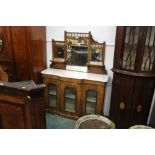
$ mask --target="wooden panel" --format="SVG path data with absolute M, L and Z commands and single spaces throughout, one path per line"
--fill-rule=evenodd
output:
M 37 85 L 32 81 L 25 81 L 23 82 L 17 82 L 11 83 L 5 82 L 1 82 L 0 89 L 0 127 L 3 128 L 8 128 L 6 129 L 15 128 L 19 129 L 22 128 L 44 128 L 46 127 L 45 122 L 45 115 L 44 110 L 45 102 L 44 93 L 45 85 Z
M 14 59 L 12 46 L 11 33 L 10 26 L 0 26 L 0 33 L 2 41 L 2 51 L 0 53 L 0 64 L 2 68 L 8 75 L 8 80 L 11 81 L 15 81 L 16 77 L 15 76 L 15 72 Z
M 46 51 L 46 28 L 43 26 L 29 26 L 31 27 L 26 27 L 27 33 L 28 42 L 27 43 L 29 55 L 29 57 L 31 61 L 32 66 L 31 67 L 33 68 L 32 75 L 33 78 L 36 83 L 42 83 L 42 80 L 40 72 L 46 68 L 47 68 Z
M 134 78 L 125 76 L 124 75 L 120 75 L 114 74 L 114 76 L 112 88 L 111 104 L 110 109 L 110 117 L 115 123 L 117 128 L 128 128 L 129 126 L 129 120 L 131 108 L 130 104 L 132 104 L 132 97 L 134 85 Z
M 12 28 L 11 26 L 12 40 L 14 53 L 15 61 L 16 73 L 17 81 L 27 80 L 32 79 L 32 62 L 31 64 L 30 59 L 31 59 L 28 52 L 27 40 L 26 31 L 26 27 L 14 26 Z
M 10 26 L 0 26 L 0 35 L 1 33 L 3 43 L 2 44 L 2 52 L 0 54 L 0 60 L 6 61 L 10 60 L 8 61 L 13 61 L 12 45 L 11 39 Z
M 155 87 L 155 83 L 154 78 L 136 78 L 135 83 L 135 90 L 133 94 L 133 102 L 131 115 L 130 122 L 130 126 L 137 124 L 140 124 L 147 125 L 147 121 L 149 113 L 152 100 L 153 96 L 154 89 Z
M 40 72 L 46 68 L 46 63 L 47 65 L 46 58 L 46 34 L 45 27 L 29 26 L 31 27 L 12 26 L 14 27 L 11 27 L 12 38 L 13 48 L 15 60 L 16 71 L 17 77 L 17 81 L 28 80 L 33 79 L 38 85 L 38 83 L 42 83 L 42 80 Z
M 9 103 L 0 101 L 0 112 L 1 120 L 0 125 L 1 123 L 1 128 L 5 129 L 16 128 L 16 129 L 25 128 L 26 126 L 25 127 L 24 114 L 24 109 L 22 108 L 25 108 L 21 105 L 16 104 L 12 103 Z

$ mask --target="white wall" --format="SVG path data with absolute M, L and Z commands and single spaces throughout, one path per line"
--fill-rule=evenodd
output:
M 52 58 L 52 46 L 51 41 L 52 39 L 59 40 L 64 40 L 64 32 L 65 30 L 69 32 L 87 32 L 91 31 L 91 33 L 95 41 L 101 42 L 106 41 L 106 45 L 105 60 L 105 66 L 108 72 L 109 77 L 109 81 L 108 81 L 106 90 L 105 101 L 104 114 L 107 115 L 109 114 L 110 99 L 111 93 L 111 88 L 112 84 L 111 84 L 113 76 L 112 71 L 110 70 L 113 66 L 114 47 L 115 42 L 116 28 L 117 27 L 111 26 L 95 26 L 91 27 L 87 26 L 88 27 L 80 26 L 77 27 L 73 26 L 47 26 L 46 28 L 46 32 L 47 50 L 47 64 L 49 68 L 50 61 Z

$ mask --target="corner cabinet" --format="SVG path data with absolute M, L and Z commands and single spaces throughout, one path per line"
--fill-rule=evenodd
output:
M 155 87 L 155 27 L 150 27 L 129 26 L 125 27 L 117 27 L 116 38 L 114 58 L 114 66 L 112 70 L 114 74 L 112 88 L 111 102 L 110 111 L 110 117 L 115 123 L 117 128 L 128 128 L 133 125 L 140 124 L 146 125 L 152 100 L 153 95 Z
M 108 76 L 106 75 L 97 74 L 80 72 L 72 71 L 57 69 L 53 69 L 49 68 L 41 72 L 44 80 L 44 82 L 47 86 L 46 93 L 46 110 L 49 112 L 62 115 L 63 116 L 71 118 L 76 119 L 81 116 L 88 114 L 98 114 L 105 115 L 103 114 L 104 104 L 104 96 L 106 83 L 108 80 Z

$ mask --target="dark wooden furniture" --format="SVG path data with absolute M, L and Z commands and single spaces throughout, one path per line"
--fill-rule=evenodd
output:
M 42 83 L 41 75 L 40 72 L 47 67 L 46 64 L 46 34 L 45 27 L 39 26 L 1 26 L 0 29 L 0 34 L 2 41 L 2 49 L 0 53 L 0 64 L 5 72 L 7 72 L 9 80 L 10 81 L 34 80 L 37 83 Z
M 146 125 L 149 113 L 151 103 L 155 86 L 155 27 L 150 27 L 129 26 L 125 27 L 117 27 L 116 40 L 114 58 L 114 66 L 112 70 L 114 74 L 112 88 L 111 102 L 110 111 L 110 117 L 115 123 L 117 128 L 128 128 L 133 125 L 140 124 Z
M 61 69 L 66 69 L 66 65 L 73 66 L 78 66 L 87 67 L 88 72 L 102 74 L 102 73 L 107 74 L 104 63 L 105 53 L 105 42 L 101 43 L 96 42 L 93 38 L 91 34 L 91 32 L 87 33 L 71 32 L 64 31 L 64 41 L 55 41 L 53 38 L 52 43 L 52 61 L 51 66 L 52 68 Z
M 57 69 L 53 69 L 49 68 L 41 72 L 44 80 L 44 82 L 47 86 L 46 93 L 46 100 L 47 98 L 46 106 L 46 110 L 49 112 L 58 114 L 67 117 L 75 119 L 79 118 L 81 116 L 88 114 L 99 114 L 103 115 L 104 98 L 106 82 L 108 81 L 108 77 L 109 76 L 100 74 L 86 73 L 71 71 Z
M 15 82 L 11 83 L 0 81 L 0 128 L 5 129 L 30 129 L 34 128 L 35 129 L 46 128 L 45 119 L 45 115 L 44 110 L 45 102 L 44 93 L 45 85 L 41 84 L 42 85 L 37 85 L 32 81 Z

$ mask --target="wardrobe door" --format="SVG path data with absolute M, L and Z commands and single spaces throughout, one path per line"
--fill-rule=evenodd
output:
M 17 26 L 13 26 L 11 27 L 12 39 L 13 48 L 15 60 L 16 73 L 17 81 L 21 81 L 33 79 L 31 78 L 32 72 L 31 72 L 32 70 L 32 64 L 30 62 L 30 58 L 29 56 L 27 42 L 26 27 Z
M 129 120 L 131 112 L 132 104 L 132 98 L 134 86 L 134 78 L 130 77 L 127 78 L 125 75 L 118 74 L 114 74 L 114 76 L 112 88 L 111 104 L 110 111 L 110 118 L 115 122 L 116 126 L 116 128 L 128 128 L 129 126 Z
M 11 35 L 10 26 L 0 26 L 0 38 L 1 42 L 0 53 L 0 64 L 2 68 L 8 75 L 8 80 L 11 81 L 15 81 L 16 78 L 15 77 L 14 59 L 13 54 L 12 43 L 11 39 Z
M 31 75 L 36 84 L 42 83 L 41 71 L 47 68 L 46 50 L 46 27 L 42 26 L 28 26 L 27 28 L 26 26 L 27 34 L 27 41 L 28 51 L 28 55 L 30 59 L 31 70 L 32 70 Z

